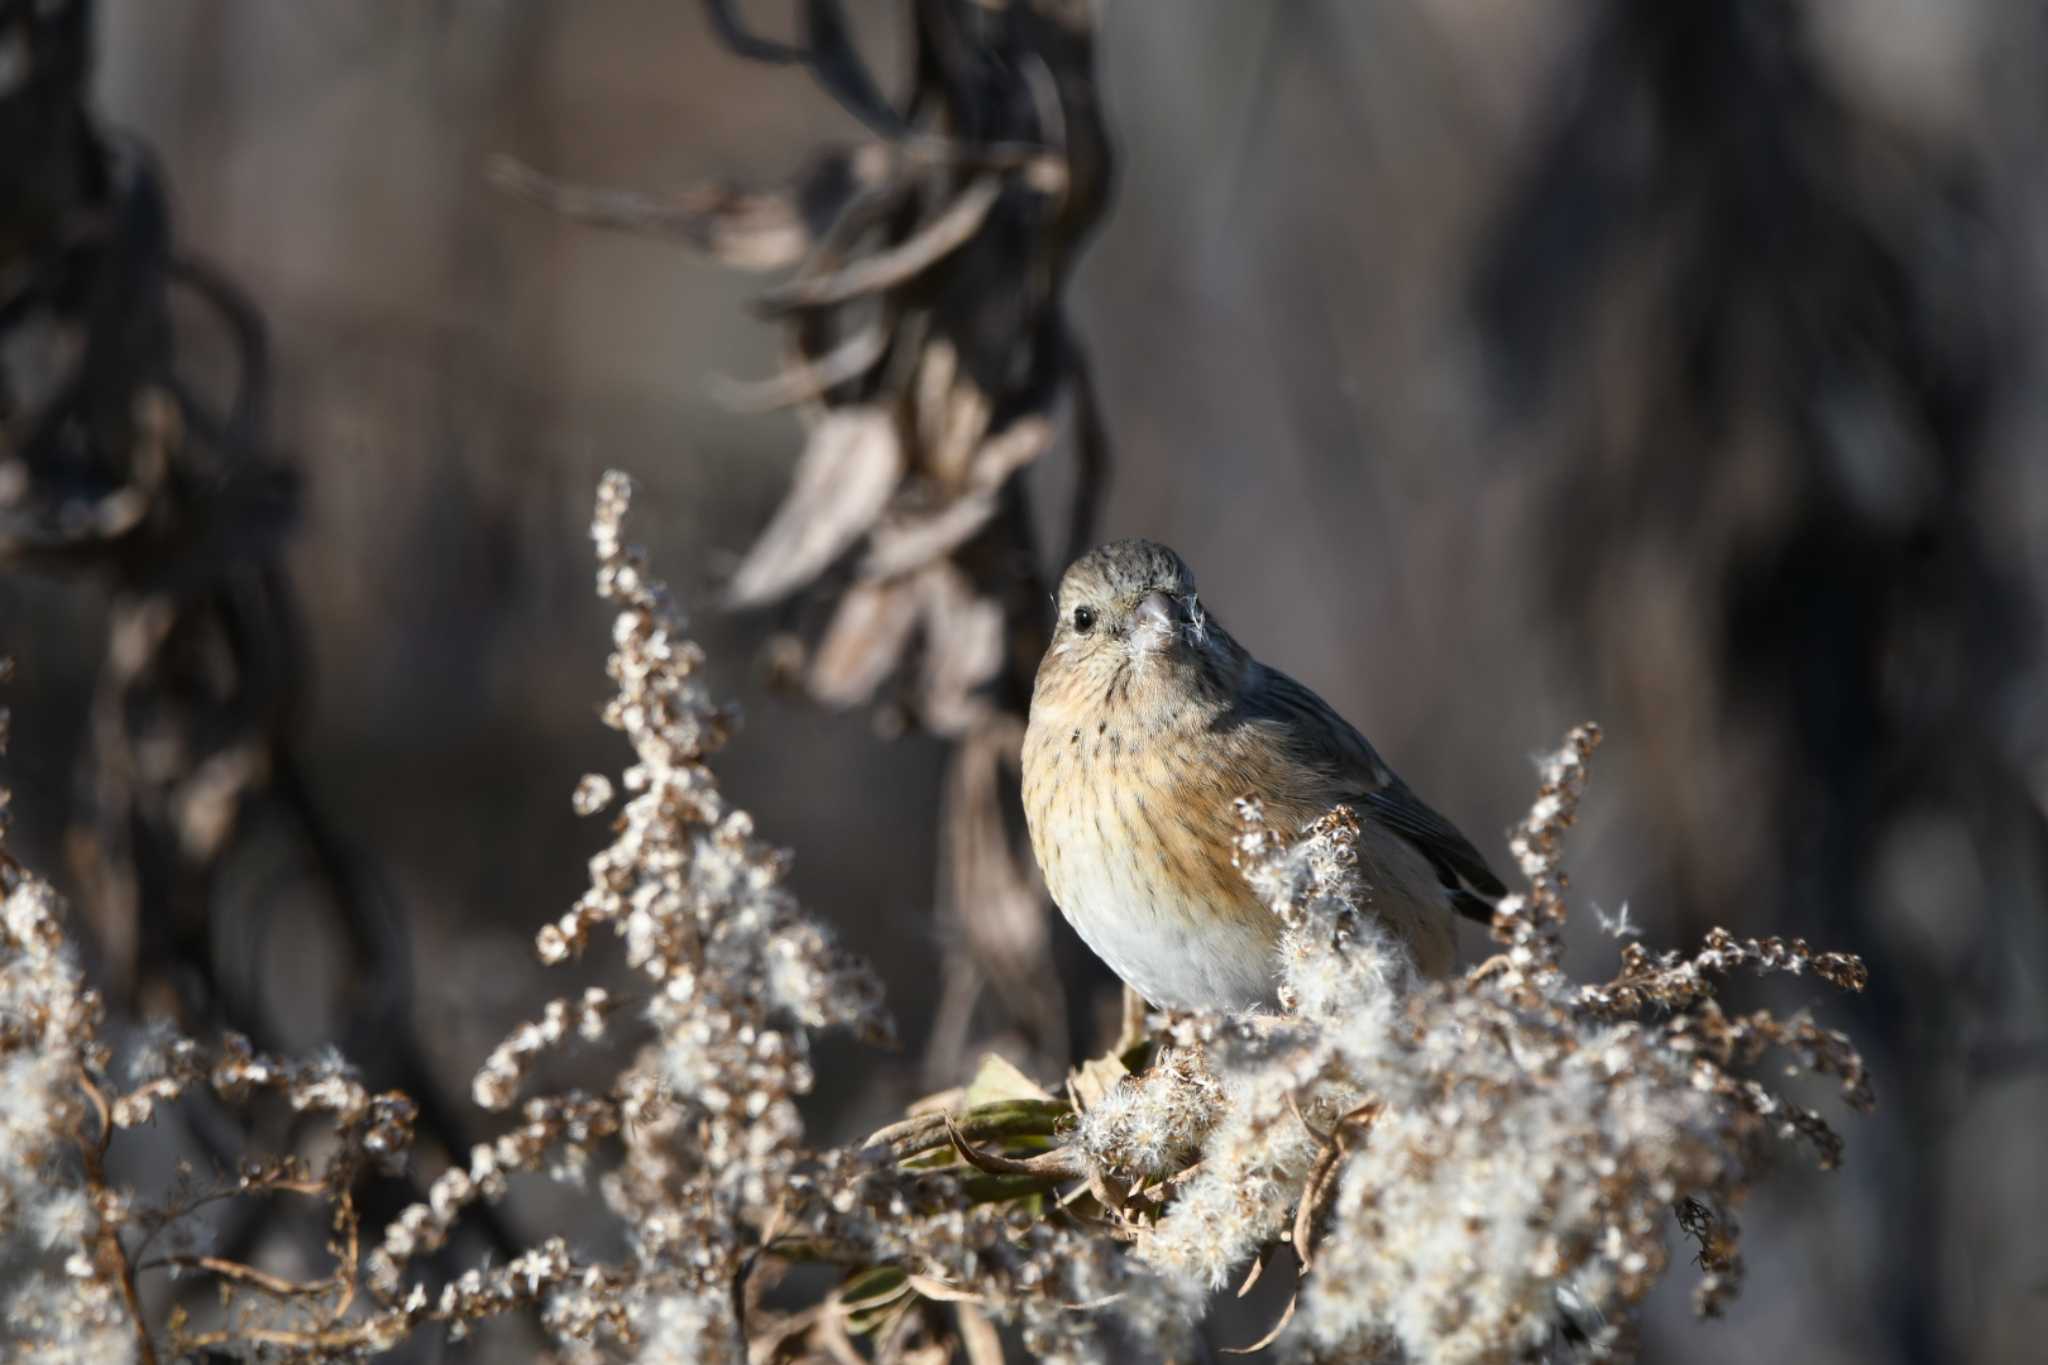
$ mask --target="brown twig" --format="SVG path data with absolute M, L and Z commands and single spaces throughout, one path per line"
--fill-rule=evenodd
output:
M 1340 1117 L 1326 1135 L 1302 1120 L 1303 1124 L 1323 1144 L 1305 1185 L 1292 1228 L 1292 1238 L 1302 1274 L 1306 1275 L 1312 1267 L 1312 1242 L 1315 1226 L 1335 1192 L 1343 1161 L 1353 1149 L 1346 1136 L 1353 1128 L 1360 1129 L 1361 1140 L 1384 1109 L 1383 1101 L 1371 1099 Z
M 98 1219 L 95 1240 L 96 1257 L 102 1273 L 115 1274 L 134 1329 L 138 1359 L 142 1365 L 157 1365 L 157 1356 L 147 1326 L 136 1285 L 134 1269 L 120 1239 L 118 1227 L 104 1215 L 111 1197 L 105 1177 L 105 1159 L 114 1131 L 110 1109 L 103 1093 L 89 1074 L 81 1071 L 78 1083 L 94 1109 L 98 1129 L 89 1141 L 82 1136 L 79 1143 L 85 1178 L 85 1186 Z
M 304 1297 L 323 1293 L 337 1284 L 334 1278 L 308 1282 L 288 1280 L 242 1263 L 211 1256 L 170 1255 L 151 1259 L 136 1266 L 138 1272 L 166 1268 L 200 1271 L 239 1283 L 247 1284 L 279 1297 Z

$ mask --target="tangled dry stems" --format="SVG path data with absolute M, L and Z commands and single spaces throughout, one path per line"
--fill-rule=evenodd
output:
M 639 988 L 555 1000 L 484 1059 L 473 1086 L 478 1105 L 518 1116 L 383 1229 L 364 1229 L 354 1193 L 361 1174 L 406 1160 L 414 1111 L 404 1095 L 370 1093 L 341 1058 L 266 1058 L 232 1035 L 209 1044 L 150 1032 L 126 1088 L 115 1082 L 101 1003 L 84 982 L 52 888 L 0 853 L 0 1256 L 5 1345 L 47 1361 L 151 1361 L 215 1347 L 280 1360 L 359 1360 L 429 1331 L 459 1336 L 497 1314 L 531 1313 L 561 1360 L 1001 1360 L 1003 1334 L 1044 1360 L 1187 1359 L 1208 1298 L 1290 1243 L 1301 1274 L 1295 1304 L 1260 1345 L 1296 1358 L 1476 1360 L 1626 1355 L 1630 1311 L 1668 1268 L 1673 1228 L 1697 1248 L 1699 1311 L 1715 1312 L 1741 1285 L 1736 1206 L 1775 1139 L 1803 1141 L 1825 1167 L 1842 1153 L 1831 1126 L 1748 1074 L 1767 1052 L 1837 1081 L 1850 1108 L 1870 1106 L 1869 1078 L 1848 1039 L 1801 1015 L 1726 1015 L 1713 990 L 1729 970 L 1807 973 L 1851 991 L 1864 983 L 1856 958 L 1717 932 L 1692 956 L 1625 945 L 1611 981 L 1574 983 L 1560 965 L 1567 918 L 1560 856 L 1599 733 L 1583 726 L 1544 765 L 1541 792 L 1512 844 L 1528 886 L 1494 920 L 1501 953 L 1460 980 L 1424 982 L 1374 919 L 1355 853 L 1357 818 L 1342 808 L 1290 840 L 1245 801 L 1238 864 L 1284 924 L 1284 1017 L 1154 1016 L 1148 1045 L 1080 1067 L 1056 1095 L 999 1061 L 855 1147 L 810 1146 L 796 1104 L 812 1084 L 808 1041 L 821 1028 L 885 1033 L 878 985 L 787 892 L 787 860 L 724 798 L 708 765 L 736 718 L 711 698 L 679 610 L 620 533 L 632 486 L 616 473 L 603 481 L 593 525 L 600 595 L 615 609 L 606 721 L 634 746 L 622 779 L 585 778 L 574 801 L 586 815 L 620 804 L 584 896 L 536 937 L 541 959 L 558 964 L 616 936 Z M 445 1247 L 464 1210 L 530 1178 L 584 1181 L 593 1176 L 630 1249 L 616 1261 L 587 1262 L 556 1238 L 505 1264 L 467 1270 L 431 1293 L 419 1263 Z M 158 1111 L 175 1104 L 247 1105 L 267 1095 L 320 1122 L 319 1142 L 154 1192 L 119 1188 L 107 1174 L 113 1141 L 148 1141 Z M 330 1227 L 328 1273 L 309 1280 L 176 1247 L 197 1211 L 225 1199 L 316 1200 Z M 601 1087 L 519 1099 L 535 1059 L 574 1040 L 602 1044 L 623 1011 L 648 1034 Z M 799 1311 L 763 1307 L 765 1287 L 799 1261 L 839 1266 L 837 1286 Z M 158 1276 L 195 1277 L 218 1291 L 206 1298 L 165 1291 Z

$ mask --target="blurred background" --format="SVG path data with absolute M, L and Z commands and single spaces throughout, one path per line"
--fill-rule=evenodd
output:
M 1625 906 L 1652 948 L 1689 947 L 1711 925 L 1865 954 L 1873 988 L 1813 1004 L 1866 1050 L 1881 1099 L 1832 1175 L 1791 1154 L 1744 1220 L 1750 1284 L 1724 1321 L 1691 1323 L 1682 1264 L 1652 1305 L 1649 1360 L 2022 1361 L 2048 1332 L 2048 694 L 2038 639 L 2047 584 L 2048 6 L 1947 0 L 1354 4 L 1009 0 L 1059 28 L 1003 30 L 1034 56 L 986 62 L 988 88 L 1066 115 L 1063 207 L 1035 217 L 1006 189 L 951 273 L 882 319 L 892 359 L 791 414 L 732 398 L 837 339 L 774 307 L 694 207 L 647 236 L 602 230 L 496 164 L 669 197 L 696 184 L 821 186 L 819 149 L 867 141 L 842 63 L 750 61 L 806 26 L 798 4 L 748 0 L 739 42 L 685 0 L 523 5 L 494 0 L 101 0 L 95 10 L 9 2 L 0 36 L 0 152 L 9 164 L 4 371 L 14 440 L 62 340 L 20 303 L 31 262 L 73 249 L 54 222 L 120 195 L 72 169 L 93 137 L 109 165 L 151 148 L 178 249 L 197 261 L 132 354 L 172 355 L 192 387 L 186 440 L 261 448 L 262 478 L 221 466 L 180 486 L 185 522 L 261 528 L 231 551 L 265 567 L 216 600 L 179 688 L 192 753 L 245 754 L 219 736 L 261 731 L 272 755 L 259 777 L 218 761 L 202 775 L 247 804 L 198 877 L 149 866 L 146 812 L 109 821 L 109 755 L 146 789 L 161 697 L 120 679 L 211 558 L 91 553 L 20 529 L 33 495 L 98 496 L 83 435 L 57 457 L 0 464 L 0 642 L 14 654 L 16 848 L 80 903 L 116 993 L 259 1030 L 279 1050 L 352 1043 L 409 1010 L 412 1041 L 365 1064 L 466 1106 L 469 1076 L 508 1027 L 565 986 L 534 962 L 531 933 L 575 898 L 603 833 L 569 808 L 578 775 L 618 769 L 623 748 L 597 721 L 606 637 L 584 536 L 598 472 L 617 465 L 643 484 L 632 530 L 691 606 L 716 685 L 748 718 L 719 771 L 730 794 L 797 855 L 793 884 L 884 975 L 905 1047 L 889 1057 L 828 1050 L 812 1132 L 853 1139 L 993 1046 L 1044 1070 L 1102 1042 L 1116 992 L 1002 852 L 1004 732 L 1049 582 L 1077 529 L 1171 542 L 1238 637 L 1324 694 L 1497 863 L 1536 783 L 1529 759 L 1586 718 L 1608 733 L 1572 852 L 1580 962 L 1604 975 L 1614 952 L 1589 910 Z M 831 686 L 818 637 L 860 576 L 846 544 L 745 611 L 719 608 L 780 503 L 821 413 L 922 402 L 948 336 L 1003 424 L 1043 416 L 1047 441 L 932 585 L 909 675 L 987 618 L 927 605 L 950 582 L 1002 603 L 1001 664 L 946 711 L 932 686 Z M 861 0 L 843 37 L 889 97 L 926 81 L 914 5 Z M 571 1204 L 512 1203 L 512 1235 L 576 1228 Z M 237 709 L 249 669 L 280 683 L 255 724 Z M 943 211 L 950 188 L 879 228 L 905 238 Z M 51 81 L 84 91 L 92 126 L 52 114 Z M 246 396 L 252 318 L 268 329 L 259 404 Z M 203 783 L 175 818 L 188 855 L 209 808 Z M 1808 998 L 1782 984 L 1733 992 L 1734 1005 Z M 131 828 L 125 874 L 110 876 L 109 827 Z M 135 542 L 102 498 L 105 544 Z

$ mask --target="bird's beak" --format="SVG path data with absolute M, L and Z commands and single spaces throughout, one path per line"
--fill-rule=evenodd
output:
M 1158 649 L 1176 636 L 1179 630 L 1173 600 L 1164 593 L 1151 592 L 1142 599 L 1132 613 L 1132 644 L 1137 650 L 1148 651 Z

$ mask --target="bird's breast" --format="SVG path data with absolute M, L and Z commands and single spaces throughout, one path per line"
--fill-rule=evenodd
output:
M 1235 798 L 1254 788 L 1220 746 L 1218 737 L 1195 725 L 1093 708 L 1035 707 L 1026 738 L 1023 768 L 1024 801 L 1034 847 L 1052 897 L 1083 939 L 1123 978 L 1158 1006 L 1237 1009 L 1273 999 L 1279 923 L 1253 895 L 1230 859 L 1236 829 Z

